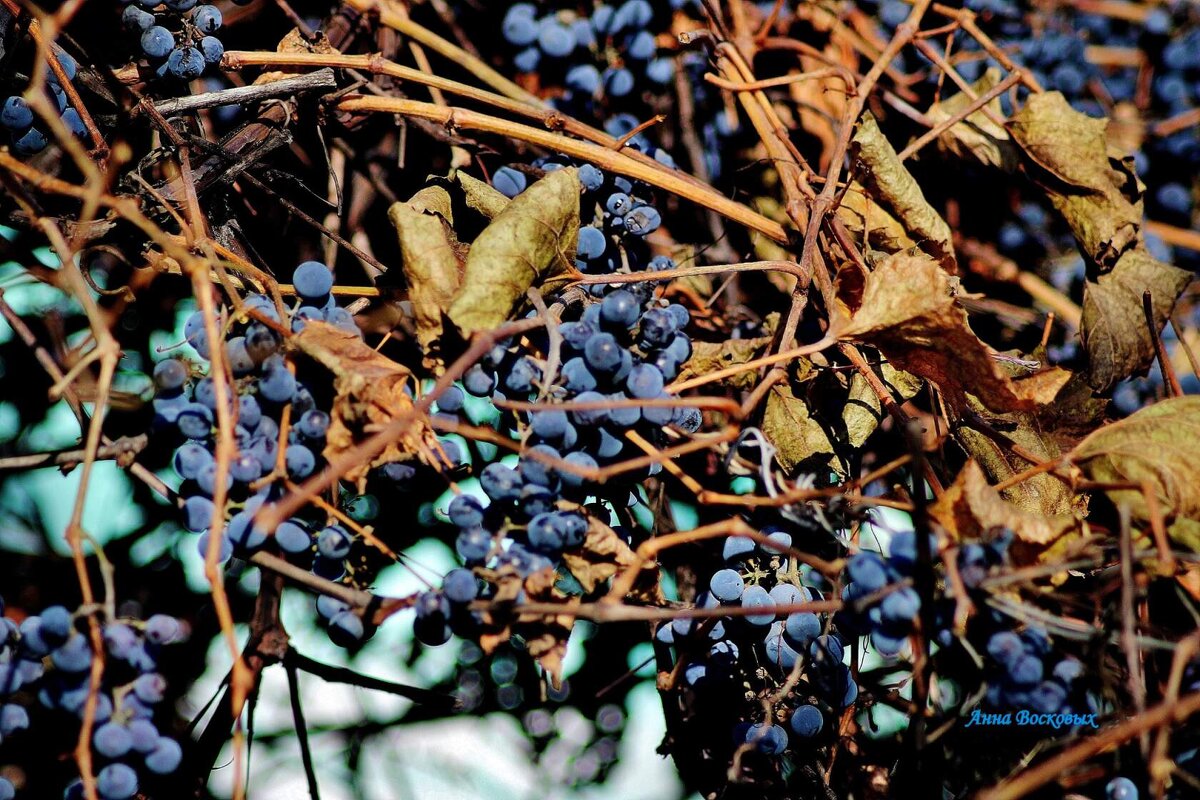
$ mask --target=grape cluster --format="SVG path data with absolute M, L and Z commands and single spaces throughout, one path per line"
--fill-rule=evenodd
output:
M 33 155 L 45 149 L 49 142 L 46 133 L 35 125 L 35 116 L 33 110 L 25 99 L 17 94 L 6 98 L 0 110 L 0 124 L 9 132 L 14 150 L 21 155 Z M 81 139 L 87 135 L 87 129 L 77 109 L 71 106 L 55 72 L 48 69 L 45 87 L 46 93 L 61 116 L 62 121 L 70 132 Z M 78 68 L 76 60 L 58 46 L 54 46 L 54 52 L 68 79 L 73 82 Z
M 506 432 L 524 441 L 524 450 L 513 465 L 494 460 L 477 471 L 483 497 L 459 493 L 446 508 L 449 520 L 458 529 L 454 548 L 468 568 L 448 572 L 441 588 L 417 597 L 415 633 L 426 644 L 441 644 L 454 632 L 470 637 L 480 622 L 466 607 L 473 599 L 495 597 L 496 582 L 481 583 L 475 575 L 508 573 L 523 577 L 561 565 L 563 554 L 583 546 L 589 531 L 589 516 L 601 511 L 596 502 L 623 508 L 632 501 L 631 486 L 659 466 L 614 476 L 602 484 L 587 478 L 590 471 L 628 459 L 635 454 L 625 434 L 634 430 L 652 442 L 662 443 L 667 425 L 694 432 L 702 422 L 699 410 L 674 406 L 665 388 L 692 351 L 686 329 L 690 316 L 684 307 L 655 300 L 645 284 L 597 286 L 587 302 L 570 306 L 552 332 L 499 344 L 463 375 L 462 388 L 452 387 L 437 397 L 438 414 L 461 415 L 467 394 L 499 403 L 542 399 L 547 408 L 504 414 Z M 579 235 L 577 266 L 584 272 L 604 274 L 670 266 L 670 261 L 652 258 L 644 237 L 659 226 L 659 211 L 625 178 L 608 179 L 599 169 L 581 164 L 584 226 Z M 527 172 L 505 167 L 496 173 L 494 184 L 511 197 L 527 186 Z M 569 165 L 562 158 L 539 161 L 534 169 L 551 170 Z
M 211 66 L 218 64 L 224 52 L 224 45 L 215 35 L 223 25 L 223 15 L 216 5 L 198 4 L 196 0 L 121 0 L 125 7 L 122 16 L 122 21 L 126 29 L 137 36 L 140 50 L 154 68 L 157 78 L 168 76 L 185 82 L 199 77 Z M 249 0 L 234 0 L 243 6 Z
M 560 87 L 550 101 L 556 108 L 584 120 L 603 119 L 606 131 L 615 138 L 627 137 L 646 117 L 676 105 L 672 93 L 678 59 L 660 47 L 660 37 L 670 37 L 670 14 L 661 13 L 647 0 L 627 0 L 616 5 L 600 4 L 583 13 L 572 9 L 539 15 L 534 3 L 517 3 L 508 9 L 501 24 L 505 40 L 517 50 L 512 61 L 518 72 L 535 74 L 541 84 Z M 702 78 L 709 66 L 703 53 L 687 52 L 678 58 L 691 90 L 695 123 L 701 140 L 703 163 L 693 166 L 715 180 L 720 174 L 722 158 L 730 139 L 741 127 L 735 109 Z M 673 169 L 676 165 L 675 158 L 655 145 L 644 132 L 631 137 L 625 146 L 645 152 Z M 669 7 L 673 12 L 695 4 L 685 0 L 671 0 Z
M 139 793 L 139 776 L 174 774 L 183 757 L 178 741 L 161 734 L 153 719 L 165 696 L 168 684 L 157 668 L 162 647 L 182 639 L 186 632 L 180 621 L 166 615 L 155 615 L 146 620 L 114 619 L 102 623 L 102 635 L 105 651 L 104 681 L 95 701 L 92 747 L 98 759 L 96 786 L 102 800 L 128 800 Z M 19 624 L 7 617 L 0 618 L 0 698 L 34 697 L 47 715 L 55 713 L 82 720 L 89 695 L 90 674 L 95 657 L 90 636 L 82 629 L 80 616 L 61 606 L 51 606 L 37 616 L 28 616 Z M 29 729 L 34 708 L 10 700 L 0 706 L 0 743 Z M 77 780 L 66 789 L 66 798 L 83 797 L 82 783 Z M 15 796 L 14 787 L 6 780 L 0 780 L 0 798 Z
M 839 629 L 859 635 L 868 635 L 872 647 L 882 655 L 893 656 L 899 654 L 916 627 L 922 606 L 921 598 L 913 584 L 913 575 L 918 561 L 917 536 L 913 531 L 899 531 L 892 535 L 887 556 L 870 551 L 862 551 L 847 559 L 845 571 L 846 584 L 842 595 L 847 605 L 837 616 Z M 937 554 L 936 540 L 930 536 L 930 552 Z M 948 638 L 948 632 L 940 630 L 940 635 Z
M 325 265 L 308 261 L 296 268 L 292 279 L 300 302 L 282 317 L 273 302 L 263 295 L 250 295 L 242 300 L 248 315 L 225 328 L 224 356 L 232 374 L 234 399 L 229 412 L 236 420 L 235 432 L 237 448 L 226 477 L 228 505 L 221 513 L 225 520 L 220 547 L 221 560 L 265 547 L 269 537 L 252 523 L 255 512 L 278 497 L 280 479 L 301 481 L 317 472 L 324 463 L 322 453 L 331 418 L 285 360 L 281 325 L 298 332 L 308 321 L 319 320 L 361 336 L 353 317 L 332 298 L 333 276 Z M 182 520 L 185 529 L 202 534 L 197 545 L 202 555 L 208 551 L 208 532 L 219 511 L 213 505 L 217 477 L 216 448 L 217 399 L 212 375 L 193 375 L 197 367 L 178 357 L 160 362 L 154 369 L 156 429 L 180 440 L 171 462 L 181 481 L 178 490 L 183 499 Z M 281 553 L 297 559 L 306 558 L 314 573 L 336 581 L 344 575 L 353 540 L 351 533 L 339 523 L 324 525 L 296 518 L 281 523 L 273 538 Z M 212 356 L 202 312 L 196 311 L 184 324 L 185 337 L 203 361 Z M 352 516 L 367 520 L 379 512 L 371 498 L 348 495 L 344 501 Z M 280 435 L 284 413 L 288 419 L 286 439 Z
M 603 97 L 624 98 L 636 94 L 642 80 L 659 92 L 672 81 L 675 63 L 668 57 L 660 57 L 658 45 L 651 26 L 656 14 L 649 0 L 626 0 L 618 5 L 599 5 L 587 16 L 570 11 L 548 13 L 540 16 L 534 3 L 516 3 L 506 11 L 501 28 L 505 40 L 517 50 L 512 62 L 518 71 L 562 80 L 564 91 L 560 101 L 566 106 L 589 108 Z
M 677 676 L 708 703 L 741 693 L 744 684 L 753 690 L 745 693 L 754 703 L 738 702 L 731 718 L 723 721 L 732 725 L 732 746 L 747 748 L 768 756 L 778 756 L 801 742 L 813 749 L 824 741 L 821 734 L 835 728 L 833 721 L 857 699 L 858 687 L 845 661 L 846 645 L 824 616 L 806 611 L 790 611 L 776 609 L 822 599 L 819 577 L 801 573 L 783 551 L 792 546 L 792 535 L 783 529 L 768 527 L 763 530 L 772 544 L 758 543 L 745 536 L 725 538 L 722 555 L 725 566 L 713 573 L 695 605 L 700 608 L 740 607 L 749 613 L 706 619 L 677 619 L 656 629 L 656 641 L 675 650 Z M 770 718 L 764 718 L 766 706 L 771 709 Z

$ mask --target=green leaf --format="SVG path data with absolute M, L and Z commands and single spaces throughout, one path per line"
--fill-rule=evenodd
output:
M 1144 370 L 1155 359 L 1155 351 L 1146 320 L 1143 303 L 1143 291 L 1151 291 L 1154 328 L 1160 332 L 1167 322 L 1176 301 L 1192 280 L 1191 273 L 1155 259 L 1140 247 L 1124 253 L 1113 269 L 1085 282 L 1081 328 L 1081 338 L 1088 355 L 1087 382 L 1098 390 L 1106 390 L 1118 381 Z
M 942 133 L 937 140 L 939 148 L 961 158 L 972 157 L 986 165 L 997 167 L 1007 172 L 1013 172 L 1018 161 L 1018 154 L 1006 129 L 988 117 L 985 111 L 981 109 L 971 113 Z M 934 103 L 925 114 L 935 123 L 940 123 L 955 117 L 974 102 L 966 92 L 959 92 L 940 102 Z M 981 78 L 971 86 L 975 97 L 981 96 L 994 88 L 1000 80 L 1000 72 L 994 68 L 989 68 Z M 999 96 L 984 106 L 1000 119 L 1004 117 Z
M 508 204 L 473 242 L 467 258 L 462 286 L 449 309 L 449 317 L 464 335 L 494 328 L 506 321 L 524 298 L 528 289 L 536 284 L 549 291 L 564 285 L 573 266 L 580 220 L 580 188 L 577 169 L 564 169 L 549 173 Z
M 791 475 L 801 467 L 810 471 L 822 466 L 844 472 L 836 456 L 830 434 L 821 423 L 814 418 L 806 401 L 796 396 L 789 384 L 778 384 L 770 390 L 766 404 L 762 424 L 763 433 L 776 449 L 776 458 L 782 468 Z
M 1168 399 L 1142 409 L 1129 417 L 1101 428 L 1082 440 L 1070 454 L 1070 458 L 1092 481 L 1145 483 L 1156 496 L 1159 508 L 1168 524 L 1168 535 L 1194 552 L 1200 552 L 1200 460 L 1195 456 L 1200 439 L 1200 396 L 1186 396 Z M 1133 489 L 1109 489 L 1105 492 L 1115 504 L 1128 504 L 1132 515 L 1139 520 L 1150 520 L 1150 510 L 1141 491 Z
M 945 270 L 953 274 L 957 270 L 951 232 L 948 225 L 926 199 L 918 183 L 901 161 L 870 113 L 865 113 L 860 120 L 851 143 L 851 153 L 856 162 L 857 178 L 873 197 L 887 208 L 900 222 L 919 248 L 937 260 Z

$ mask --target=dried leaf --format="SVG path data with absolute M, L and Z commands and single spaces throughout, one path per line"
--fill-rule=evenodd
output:
M 916 247 L 915 242 L 911 239 L 901 223 L 885 208 L 869 196 L 866 189 L 856 181 L 852 181 L 836 211 L 837 217 L 846 227 L 849 232 L 864 239 L 871 248 L 890 254 L 909 250 Z
M 863 342 L 879 349 L 896 367 L 936 383 L 954 407 L 963 408 L 967 391 L 974 394 L 991 410 L 1008 410 L 1026 404 L 1015 392 L 1011 382 L 991 357 L 992 351 L 970 330 L 965 312 L 956 304 L 951 293 L 951 278 L 928 257 L 898 254 L 887 259 L 869 274 L 863 293 L 862 303 L 840 334 L 841 338 Z
M 848 444 L 855 449 L 860 448 L 879 426 L 887 415 L 878 397 L 862 374 L 855 372 L 851 378 L 849 394 L 842 413 L 842 418 L 846 428 Z M 920 379 L 895 367 L 885 361 L 879 366 L 878 374 L 894 396 L 898 396 L 901 402 L 914 397 L 923 385 Z
M 580 220 L 580 190 L 577 169 L 564 169 L 549 173 L 512 201 L 473 242 L 467 259 L 462 288 L 449 308 L 449 317 L 464 335 L 497 327 L 509 318 L 530 287 L 538 283 L 548 292 L 566 283 L 566 275 L 572 269 Z
M 1104 391 L 1120 380 L 1144 370 L 1155 357 L 1154 346 L 1149 334 L 1143 306 L 1143 291 L 1151 291 L 1155 329 L 1161 332 L 1177 300 L 1193 278 L 1190 272 L 1156 260 L 1142 248 L 1125 252 L 1111 271 L 1085 283 L 1081 335 L 1088 357 L 1088 382 L 1099 391 Z
M 692 355 L 684 365 L 679 376 L 680 381 L 706 375 L 739 364 L 743 364 L 757 357 L 772 341 L 770 337 L 747 339 L 729 339 L 718 343 L 708 342 L 694 342 Z M 756 371 L 750 369 L 719 381 L 721 385 L 744 389 L 752 388 L 757 381 Z
M 989 528 L 999 526 L 1012 529 L 1020 540 L 1031 544 L 1046 545 L 1055 541 L 1075 525 L 1075 518 L 1068 514 L 1050 515 L 1033 513 L 1005 500 L 989 483 L 982 469 L 976 461 L 972 460 L 967 463 L 954 482 L 929 509 L 929 513 L 943 526 L 952 538 L 959 541 L 981 539 Z
M 960 158 L 972 157 L 982 163 L 1009 172 L 1014 170 L 1018 161 L 1018 153 L 1006 129 L 989 118 L 983 108 L 970 114 L 939 135 L 937 140 L 939 148 Z M 966 92 L 959 92 L 940 102 L 934 103 L 925 114 L 930 120 L 939 124 L 955 117 L 974 102 Z M 999 71 L 990 67 L 981 78 L 971 86 L 974 95 L 978 97 L 992 90 L 1001 79 Z M 999 96 L 984 106 L 1000 119 L 1004 117 Z
M 394 203 L 389 210 L 389 218 L 396 230 L 402 257 L 402 266 L 417 327 L 417 339 L 428 356 L 443 333 L 443 319 L 460 287 L 463 266 L 452 228 L 451 198 L 443 188 L 434 186 L 422 189 L 407 203 Z
M 1050 404 L 1055 400 L 1062 389 L 1073 378 L 1073 373 L 1066 369 L 1055 366 L 1013 379 L 1013 386 L 1016 393 L 1030 403 L 1038 406 Z
M 488 184 L 462 171 L 455 171 L 451 179 L 460 187 L 464 201 L 466 205 L 488 219 L 493 219 L 506 209 L 511 202 L 509 198 Z
M 326 437 L 325 458 L 333 460 L 366 438 L 365 427 L 384 425 L 410 410 L 414 404 L 404 388 L 414 376 L 407 368 L 378 353 L 353 334 L 321 321 L 310 321 L 289 342 L 296 348 L 323 365 L 333 373 L 336 394 L 331 411 L 331 422 Z M 417 455 L 431 461 L 437 447 L 436 438 L 424 420 L 416 419 L 402 438 L 392 443 L 371 461 L 357 464 L 345 474 L 345 480 L 360 483 L 360 491 L 365 491 L 365 480 L 370 469 L 389 462 L 409 460 Z
M 603 583 L 636 562 L 638 558 L 629 545 L 608 526 L 598 520 L 589 517 L 589 527 L 585 543 L 578 550 L 564 552 L 563 559 L 569 571 L 579 582 L 587 594 L 593 593 Z M 658 569 L 642 569 L 630 595 L 637 600 L 657 605 L 664 602 L 659 581 Z
M 1155 494 L 1161 512 L 1168 523 L 1168 533 L 1179 543 L 1195 552 L 1200 552 L 1200 461 L 1195 457 L 1200 443 L 1200 396 L 1184 396 L 1165 400 L 1142 409 L 1125 419 L 1100 428 L 1080 442 L 1069 457 L 1092 481 L 1146 483 Z M 1109 489 L 1105 492 L 1115 504 L 1126 503 L 1137 520 L 1150 520 L 1150 510 L 1141 491 L 1132 489 Z
M 780 465 L 787 473 L 792 474 L 802 467 L 807 471 L 820 467 L 836 469 L 840 472 L 844 471 L 835 452 L 830 432 L 812 416 L 809 406 L 804 399 L 797 397 L 788 383 L 774 385 L 768 394 L 761 428 L 764 434 L 776 449 L 776 458 Z
M 909 236 L 919 248 L 937 260 L 945 270 L 953 274 L 957 271 L 951 232 L 948 225 L 926 199 L 918 183 L 901 161 L 870 113 L 865 113 L 860 119 L 851 143 L 851 152 L 856 161 L 856 171 L 862 184 L 874 198 L 888 208 L 892 215 L 902 223 Z
M 1072 513 L 1074 496 L 1069 487 L 1059 478 L 1043 473 L 1025 480 L 1002 492 L 1003 498 L 1028 512 L 1052 516 Z M 955 436 L 969 455 L 980 463 L 991 483 L 1000 483 L 1030 468 L 1033 464 L 1015 455 L 983 433 L 964 426 L 956 430 Z M 1055 440 L 1042 432 L 1033 414 L 1019 412 L 1006 415 L 985 415 L 984 419 L 996 430 L 1033 455 L 1042 460 L 1055 460 L 1062 454 Z
M 1093 118 L 1074 110 L 1059 91 L 1030 95 L 1027 105 L 1013 116 L 1008 126 L 1014 140 L 1034 167 L 1031 171 L 1055 207 L 1070 226 L 1085 257 L 1103 269 L 1112 267 L 1124 252 L 1137 242 L 1142 212 L 1121 188 L 1128 188 L 1129 179 L 1119 164 L 1110 162 L 1105 135 L 1107 121 Z

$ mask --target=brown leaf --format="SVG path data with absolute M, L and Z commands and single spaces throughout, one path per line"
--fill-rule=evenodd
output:
M 1125 419 L 1100 428 L 1080 442 L 1070 454 L 1070 458 L 1092 481 L 1146 483 L 1156 496 L 1161 513 L 1168 522 L 1168 532 L 1176 541 L 1195 552 L 1200 552 L 1200 461 L 1196 456 L 1200 440 L 1200 396 L 1185 396 L 1167 399 L 1142 409 Z M 1150 520 L 1150 510 L 1142 492 L 1134 489 L 1107 489 L 1106 493 L 1115 504 L 1126 503 L 1136 519 Z
M 378 353 L 354 334 L 320 321 L 309 321 L 302 330 L 289 340 L 290 344 L 333 372 L 335 395 L 324 454 L 328 460 L 333 460 L 365 439 L 367 426 L 385 425 L 412 408 L 412 399 L 404 389 L 414 377 L 407 368 Z M 357 464 L 345 474 L 345 480 L 360 483 L 360 491 L 365 491 L 364 483 L 370 469 L 389 462 L 409 460 L 417 456 L 432 462 L 438 451 L 436 439 L 426 420 L 416 419 L 401 439 L 391 444 L 370 462 Z
M 1012 379 L 1014 391 L 1022 398 L 1035 405 L 1046 405 L 1054 401 L 1063 387 L 1074 377 L 1071 371 L 1056 366 Z
M 1104 391 L 1120 380 L 1144 370 L 1156 356 L 1145 317 L 1142 295 L 1148 289 L 1151 293 L 1155 330 L 1162 332 L 1176 301 L 1192 280 L 1192 273 L 1154 259 L 1141 246 L 1123 254 L 1112 270 L 1085 283 L 1081 332 L 1081 338 L 1088 355 L 1088 382 L 1099 391 Z
M 989 483 L 982 469 L 976 461 L 972 460 L 967 463 L 954 482 L 929 509 L 929 513 L 944 527 L 952 538 L 959 541 L 981 539 L 989 528 L 1000 526 L 1011 529 L 1024 542 L 1041 545 L 1050 544 L 1075 525 L 1075 520 L 1070 514 L 1050 515 L 1030 512 L 1005 500 Z
M 568 569 L 588 594 L 595 592 L 598 587 L 618 573 L 637 562 L 638 556 L 609 526 L 589 516 L 589 527 L 585 543 L 578 549 L 564 552 L 563 559 Z M 636 599 L 658 605 L 664 602 L 659 583 L 658 569 L 642 569 L 630 595 Z
M 871 248 L 889 254 L 915 249 L 916 244 L 909 236 L 903 225 L 882 205 L 870 197 L 866 189 L 856 181 L 852 181 L 836 211 L 837 218 L 844 224 L 849 232 L 864 239 Z
M 1027 404 L 1016 393 L 1011 382 L 991 357 L 992 352 L 970 329 L 965 312 L 956 304 L 951 293 L 951 278 L 929 257 L 898 254 L 887 259 L 868 275 L 860 306 L 847 326 L 840 331 L 840 338 L 862 342 L 878 348 L 896 367 L 936 383 L 953 407 L 963 408 L 967 391 L 974 394 L 990 409 L 1010 410 Z
M 847 433 L 847 443 L 854 448 L 860 448 L 879 426 L 887 415 L 878 396 L 861 373 L 855 372 L 851 378 L 849 392 L 842 414 Z M 894 396 L 898 396 L 900 402 L 910 399 L 918 393 L 923 385 L 921 380 L 910 374 L 897 369 L 891 363 L 885 362 L 878 366 L 878 374 Z
M 844 474 L 844 467 L 836 456 L 831 432 L 813 417 L 808 402 L 794 394 L 791 386 L 785 382 L 772 387 L 768 395 L 761 428 L 763 433 L 776 449 L 776 458 L 782 468 L 790 475 L 802 467 L 806 470 L 822 467 L 835 469 Z
M 1050 516 L 1072 513 L 1074 496 L 1070 488 L 1059 478 L 1043 473 L 1023 481 L 1002 492 L 1003 498 L 1028 512 Z M 971 457 L 978 461 L 992 483 L 1000 483 L 1030 468 L 1033 464 L 1015 455 L 983 433 L 962 425 L 955 432 L 956 438 Z M 1055 440 L 1045 433 L 1034 416 L 1030 413 L 1017 412 L 1004 415 L 980 415 L 995 429 L 1042 461 L 1056 460 L 1062 453 Z M 985 412 L 980 406 L 976 411 Z
M 505 322 L 525 297 L 528 289 L 536 284 L 548 292 L 565 284 L 573 268 L 580 218 L 580 188 L 577 169 L 569 168 L 551 172 L 536 182 L 506 206 L 473 242 L 467 258 L 462 285 L 449 310 L 449 317 L 464 335 L 494 328 Z
M 856 172 L 859 181 L 875 199 L 883 204 L 904 227 L 908 235 L 919 248 L 938 261 L 943 268 L 952 274 L 957 271 L 951 232 L 948 225 L 926 199 L 918 183 L 901 161 L 870 113 L 865 113 L 860 119 L 851 142 L 851 153 L 856 162 Z
M 1092 118 L 1073 109 L 1059 91 L 1030 95 L 1028 102 L 1009 122 L 1008 126 L 1014 140 L 1032 164 L 1031 173 L 1043 188 L 1051 202 L 1071 227 L 1085 257 L 1102 268 L 1111 268 L 1124 252 L 1137 242 L 1142 216 L 1141 210 L 1127 194 L 1136 194 L 1136 188 L 1129 186 L 1128 176 L 1109 158 L 1106 140 L 1107 120 Z
M 691 356 L 682 368 L 678 377 L 680 381 L 702 376 L 736 365 L 745 363 L 757 357 L 772 341 L 770 337 L 747 339 L 731 339 L 720 342 L 694 342 Z M 744 389 L 752 388 L 757 382 L 757 374 L 752 368 L 718 382 L 722 385 Z
M 426 354 L 427 364 L 437 360 L 430 354 L 443 334 L 443 319 L 460 287 L 463 268 L 461 252 L 466 250 L 458 245 L 452 227 L 451 197 L 442 187 L 425 187 L 407 203 L 396 202 L 389 210 L 389 218 L 397 232 L 402 258 L 402 266 L 417 327 L 417 338 Z
M 511 202 L 509 198 L 488 184 L 460 170 L 455 172 L 450 179 L 460 187 L 464 203 L 470 208 L 488 219 L 493 219 L 506 209 Z
M 970 114 L 939 135 L 937 140 L 939 148 L 960 158 L 971 157 L 986 165 L 997 167 L 1007 172 L 1014 171 L 1019 156 L 1006 129 L 989 118 L 983 108 Z M 935 123 L 941 123 L 954 117 L 974 102 L 965 92 L 959 92 L 942 101 L 934 103 L 925 114 Z M 994 88 L 1001 79 L 998 69 L 989 68 L 981 78 L 971 86 L 975 97 L 985 94 Z M 999 96 L 984 106 L 1000 119 L 1004 117 Z

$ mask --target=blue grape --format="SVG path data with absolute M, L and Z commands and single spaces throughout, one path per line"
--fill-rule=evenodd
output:
M 204 54 L 194 47 L 180 47 L 173 49 L 167 59 L 167 71 L 173 76 L 182 80 L 190 80 L 200 77 L 200 73 L 204 73 Z
M 85 671 L 90 668 L 92 653 L 86 637 L 78 633 L 73 633 L 66 642 L 51 652 L 51 659 L 55 667 L 65 672 L 77 673 Z
M 207 35 L 214 33 L 221 28 L 223 21 L 222 15 L 219 9 L 211 5 L 201 5 L 196 7 L 192 17 L 192 22 L 200 32 Z
M 456 539 L 455 546 L 456 552 L 465 562 L 470 563 L 482 562 L 488 555 L 492 547 L 492 536 L 490 532 L 480 527 L 477 527 L 461 531 Z
M 463 391 L 456 386 L 449 386 L 438 396 L 437 403 L 439 410 L 449 413 L 459 413 L 464 409 L 465 397 Z
M 198 41 L 197 45 L 206 65 L 214 65 L 219 63 L 224 53 L 224 45 L 220 40 L 213 36 L 204 36 Z
M 151 772 L 162 775 L 174 773 L 179 767 L 182 761 L 182 747 L 174 740 L 167 737 L 160 737 L 153 750 L 146 755 L 145 760 L 146 768 Z
M 663 374 L 657 367 L 650 364 L 639 364 L 633 367 L 626 381 L 626 388 L 631 398 L 646 399 L 657 397 L 662 394 L 665 383 Z
M 144 53 L 151 58 L 158 59 L 166 58 L 171 53 L 175 46 L 175 40 L 171 32 L 164 27 L 155 25 L 146 29 L 142 34 L 140 40 L 141 47 Z
M 22 131 L 31 126 L 34 120 L 34 115 L 32 110 L 21 96 L 9 96 L 0 110 L 0 124 L 12 131 Z
M 1107 785 L 1105 791 L 1106 800 L 1138 800 L 1139 794 L 1137 787 L 1129 778 L 1119 776 L 1111 780 Z
M 276 367 L 265 369 L 261 380 L 257 383 L 260 395 L 269 401 L 279 404 L 285 403 L 291 400 L 296 390 L 295 378 L 286 367 L 276 365 Z
M 595 260 L 604 255 L 608 244 L 606 236 L 597 228 L 588 226 L 580 229 L 577 244 L 577 256 L 586 261 Z
M 794 733 L 801 738 L 808 739 L 814 738 L 821 732 L 824 722 L 823 716 L 817 707 L 808 704 L 797 707 L 790 720 L 789 725 Z
M 22 154 L 27 155 L 31 155 L 39 152 L 45 149 L 48 145 L 49 141 L 45 134 L 36 128 L 31 127 L 20 136 L 13 140 L 13 144 L 15 149 Z
M 442 591 L 450 602 L 461 604 L 469 603 L 477 597 L 479 592 L 478 581 L 473 573 L 469 570 L 461 568 L 457 568 L 448 572 L 444 577 Z
M 297 424 L 297 431 L 307 438 L 315 440 L 325 439 L 331 420 L 330 415 L 323 411 L 313 409 L 304 413 Z
M 474 365 L 464 374 L 464 386 L 469 393 L 477 397 L 484 397 L 490 394 L 495 386 L 495 377 L 478 365 Z
M 611 373 L 616 371 L 621 364 L 623 348 L 611 334 L 605 333 L 599 333 L 589 339 L 584 349 L 584 358 L 588 368 L 601 373 Z
M 786 750 L 788 741 L 786 732 L 780 726 L 763 723 L 757 723 L 750 726 L 745 735 L 744 741 L 754 745 L 760 752 L 770 755 L 778 755 Z
M 283 551 L 289 553 L 300 553 L 310 551 L 312 544 L 312 540 L 308 531 L 303 526 L 293 521 L 289 520 L 280 524 L 275 533 L 275 540 Z
M 315 261 L 305 261 L 296 267 L 292 276 L 293 287 L 299 296 L 307 300 L 319 301 L 325 299 L 331 292 L 333 285 L 333 277 L 331 271 L 325 264 Z
M 507 42 L 513 45 L 522 47 L 531 44 L 537 39 L 539 30 L 534 17 L 537 9 L 530 3 L 517 3 L 509 8 L 502 22 L 502 34 Z
M 345 529 L 337 525 L 331 525 L 321 530 L 317 537 L 317 550 L 322 557 L 332 560 L 340 560 L 345 558 L 349 555 L 354 540 Z
M 183 507 L 184 525 L 187 529 L 193 532 L 200 532 L 208 529 L 212 523 L 214 511 L 213 503 L 209 498 L 197 495 L 186 499 Z
M 471 528 L 482 524 L 484 519 L 484 508 L 473 496 L 463 494 L 455 496 L 450 502 L 447 513 L 452 524 L 462 528 Z
M 138 790 L 138 782 L 136 772 L 130 767 L 123 763 L 113 763 L 104 767 L 96 776 L 96 784 L 99 795 L 106 800 L 125 800 L 134 796 Z
M 640 205 L 633 208 L 625 217 L 625 227 L 628 232 L 638 236 L 645 236 L 657 230 L 661 224 L 661 214 L 654 207 L 647 205 Z
M 577 424 L 587 427 L 593 427 L 601 424 L 608 418 L 608 412 L 606 408 L 596 406 L 588 408 L 579 408 L 572 411 L 572 418 Z M 575 397 L 575 402 L 582 404 L 597 404 L 609 402 L 607 397 L 595 391 L 584 391 Z
M 767 590 L 757 585 L 753 585 L 746 588 L 741 597 L 741 606 L 748 608 L 755 608 L 764 607 L 773 608 L 774 603 Z M 773 610 L 762 613 L 746 615 L 745 619 L 752 625 L 763 626 L 769 625 L 775 618 L 775 614 Z
M 112 722 L 108 722 L 95 729 L 92 741 L 96 752 L 107 758 L 114 759 L 119 758 L 127 754 L 132 749 L 132 737 L 128 728 L 124 725 Z
M 546 17 L 538 25 L 537 41 L 539 46 L 544 53 L 552 57 L 559 58 L 569 55 L 576 47 L 576 41 L 572 30 L 552 17 Z
M 506 197 L 513 198 L 525 190 L 528 180 L 525 174 L 509 167 L 500 167 L 493 176 L 493 186 Z
M 629 328 L 636 324 L 640 313 L 639 303 L 632 293 L 626 290 L 618 289 L 608 294 L 601 303 L 600 318 L 602 323 L 613 329 Z
M 718 571 L 710 578 L 709 588 L 713 596 L 724 602 L 735 602 L 741 598 L 746 587 L 743 578 L 736 570 L 726 568 Z
M 599 468 L 596 460 L 586 452 L 576 451 L 566 455 L 564 461 L 576 468 L 587 470 L 593 470 Z M 566 486 L 577 487 L 582 486 L 586 480 L 584 476 L 576 473 L 563 470 L 560 473 L 562 481 Z
M 0 706 L 0 736 L 8 737 L 20 731 L 28 729 L 30 725 L 29 715 L 24 707 L 11 703 Z
M 598 385 L 596 378 L 590 370 L 585 360 L 579 356 L 568 360 L 563 366 L 562 373 L 568 391 L 579 393 L 595 390 Z
M 486 466 L 480 476 L 480 483 L 486 495 L 495 502 L 502 502 L 515 500 L 521 496 L 521 480 L 518 472 L 501 463 L 493 463 Z M 479 521 L 482 522 L 482 514 Z

